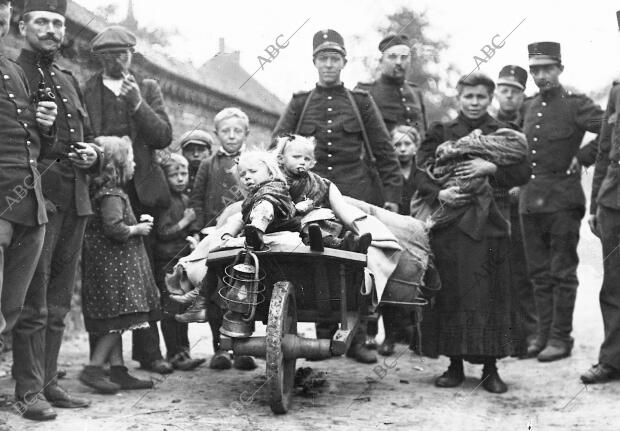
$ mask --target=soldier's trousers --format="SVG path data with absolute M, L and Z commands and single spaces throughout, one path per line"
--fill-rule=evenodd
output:
M 525 256 L 525 249 L 518 210 L 518 205 L 511 205 L 510 213 L 511 227 L 511 249 L 510 262 L 511 282 L 515 298 L 517 321 L 519 325 L 520 339 L 529 342 L 531 342 L 537 331 L 537 321 L 533 286 L 527 274 L 527 264 Z
M 87 217 L 77 215 L 73 204 L 67 209 L 58 209 L 54 214 L 48 214 L 49 221 L 46 228 L 43 250 L 27 294 L 23 309 L 18 321 L 13 330 L 13 370 L 16 381 L 16 395 L 20 397 L 39 392 L 48 386 L 56 384 L 57 362 L 65 326 L 64 320 L 71 307 L 71 301 L 74 289 L 77 267 L 82 246 Z
M 42 249 L 45 235 L 45 225 L 32 227 L 16 224 L 0 218 L 0 335 L 11 331 L 18 319 Z M 0 338 L 0 352 L 2 349 L 2 342 Z
M 599 206 L 599 227 L 601 234 L 603 253 L 604 276 L 599 298 L 604 326 L 604 340 L 600 349 L 599 362 L 613 367 L 620 370 L 620 211 Z
M 578 260 L 577 249 L 581 220 L 583 213 L 580 208 L 549 213 L 522 214 L 522 229 L 525 245 L 528 273 L 534 287 L 534 295 L 538 321 L 537 342 L 544 346 L 550 340 L 560 341 L 572 348 L 573 340 L 571 336 L 573 314 L 578 284 L 577 273 Z

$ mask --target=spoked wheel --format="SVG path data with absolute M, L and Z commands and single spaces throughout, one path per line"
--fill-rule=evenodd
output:
M 291 401 L 293 391 L 296 368 L 296 359 L 284 359 L 282 343 L 286 334 L 297 334 L 297 322 L 296 305 L 293 285 L 288 281 L 281 281 L 274 284 L 270 305 L 266 335 L 266 374 L 270 395 L 271 410 L 277 414 L 283 414 L 288 411 Z

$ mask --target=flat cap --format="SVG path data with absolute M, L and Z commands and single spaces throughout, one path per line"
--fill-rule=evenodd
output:
M 405 45 L 410 48 L 408 36 L 401 34 L 390 34 L 381 40 L 378 47 L 380 52 L 385 52 L 388 48 L 399 45 Z
M 493 93 L 495 89 L 495 83 L 490 77 L 483 73 L 479 72 L 475 72 L 463 76 L 458 80 L 457 85 L 468 86 L 473 86 L 482 85 L 488 88 L 490 93 Z
M 528 72 L 524 69 L 516 65 L 508 65 L 503 67 L 499 73 L 499 76 L 497 81 L 497 85 L 508 85 L 512 86 L 525 90 L 528 77 Z
M 23 14 L 35 11 L 44 11 L 57 13 L 63 16 L 67 15 L 66 14 L 67 4 L 67 0 L 25 0 Z
M 325 29 L 327 30 L 322 30 L 316 33 L 313 38 L 313 55 L 315 55 L 319 52 L 324 51 L 336 51 L 346 57 L 346 50 L 344 46 L 344 39 L 339 33 L 334 30 L 330 29 Z
M 210 147 L 214 145 L 214 139 L 212 135 L 206 131 L 198 129 L 184 133 L 179 140 L 179 144 L 182 149 L 186 147 L 187 145 L 192 144 L 204 145 L 205 146 Z
M 548 65 L 553 64 L 561 64 L 561 48 L 559 43 L 555 42 L 543 41 L 545 42 L 536 42 L 528 45 L 529 65 L 532 66 Z
M 122 26 L 111 26 L 106 28 L 94 37 L 91 42 L 91 48 L 92 52 L 114 51 L 133 50 L 137 42 L 136 36 Z

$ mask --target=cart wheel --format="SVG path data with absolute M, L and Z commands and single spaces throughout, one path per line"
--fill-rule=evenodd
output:
M 266 335 L 266 375 L 269 385 L 271 409 L 275 414 L 283 414 L 287 412 L 291 403 L 296 367 L 296 359 L 285 360 L 283 355 L 282 342 L 285 334 L 297 334 L 297 322 L 296 305 L 293 285 L 288 281 L 275 282 L 271 298 Z

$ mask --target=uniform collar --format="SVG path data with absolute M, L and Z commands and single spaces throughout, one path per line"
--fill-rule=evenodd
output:
M 50 67 L 54 62 L 57 53 L 51 54 L 44 54 L 37 52 L 24 48 L 20 54 L 20 58 L 25 61 L 34 65 L 40 65 L 46 67 Z
M 543 99 L 548 100 L 553 99 L 560 96 L 564 91 L 563 85 L 559 85 L 557 86 L 545 91 L 541 91 L 540 94 Z
M 397 86 L 403 85 L 405 81 L 404 77 L 402 78 L 396 78 L 383 74 L 381 74 L 380 78 L 379 78 L 381 82 L 388 85 Z
M 343 81 L 339 84 L 334 86 L 327 87 L 323 86 L 318 83 L 316 85 L 316 90 L 321 93 L 330 93 L 341 92 L 345 89 Z

